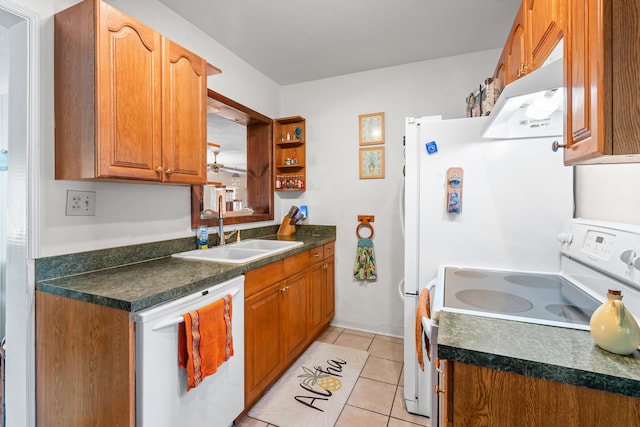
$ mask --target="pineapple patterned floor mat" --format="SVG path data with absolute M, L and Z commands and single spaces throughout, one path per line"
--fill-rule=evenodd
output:
M 321 342 L 314 342 L 250 411 L 248 416 L 281 427 L 332 427 L 337 420 L 351 392 L 368 357 L 368 352 Z

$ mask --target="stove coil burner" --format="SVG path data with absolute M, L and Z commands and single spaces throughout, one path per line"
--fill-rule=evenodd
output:
M 548 312 L 565 320 L 569 320 L 576 323 L 588 324 L 592 315 L 594 310 L 583 307 L 565 304 L 551 304 L 544 307 Z
M 463 290 L 456 293 L 456 298 L 468 305 L 478 308 L 485 311 L 499 313 L 516 313 L 528 311 L 534 307 L 528 300 L 512 294 L 496 291 L 480 289 L 472 289 L 470 290 Z
M 509 275 L 505 277 L 505 280 L 511 283 L 519 285 L 533 288 L 548 289 L 560 288 L 562 285 L 559 279 L 554 279 L 536 276 L 526 275 Z

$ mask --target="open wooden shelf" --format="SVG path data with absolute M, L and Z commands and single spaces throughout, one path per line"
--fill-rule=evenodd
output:
M 299 116 L 293 116 L 284 118 L 274 119 L 274 130 L 273 134 L 274 146 L 274 187 L 276 192 L 306 191 L 306 151 L 305 142 L 306 134 L 305 119 Z

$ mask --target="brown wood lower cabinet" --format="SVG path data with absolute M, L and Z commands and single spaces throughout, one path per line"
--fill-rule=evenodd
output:
M 333 300 L 334 294 L 333 242 L 324 245 L 245 273 L 245 411 L 249 409 L 291 364 L 311 343 L 329 323 L 333 317 L 335 304 Z
M 452 375 L 453 384 L 449 383 L 453 390 L 446 390 L 446 394 L 452 399 L 452 406 L 441 422 L 441 426 L 532 426 L 561 426 L 565 427 L 578 426 L 605 426 L 628 427 L 637 426 L 640 421 L 640 400 L 626 396 L 563 383 L 557 382 L 456 362 L 447 364 L 447 375 Z
M 281 294 L 282 310 L 281 315 L 282 319 L 283 339 L 282 344 L 283 360 L 286 364 L 292 361 L 300 355 L 306 346 L 307 342 L 307 337 L 306 333 L 307 327 L 307 279 L 306 272 L 304 271 L 284 281 L 284 286 L 281 290 Z
M 135 425 L 135 414 L 134 327 L 128 312 L 46 293 L 36 292 L 36 422 L 38 426 L 107 426 L 114 427 Z

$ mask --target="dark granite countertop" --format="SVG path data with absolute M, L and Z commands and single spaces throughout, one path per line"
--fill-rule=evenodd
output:
M 438 335 L 438 354 L 440 358 L 524 375 L 636 397 L 640 398 L 640 352 L 636 351 L 631 356 L 622 356 L 605 351 L 595 345 L 588 331 L 563 328 L 447 312 L 440 312 Z
M 335 240 L 335 226 L 309 226 L 306 233 L 299 233 L 290 237 L 278 237 L 274 234 L 243 237 L 303 241 L 303 245 L 288 251 L 241 265 L 177 259 L 169 256 L 173 253 L 195 249 L 195 238 L 177 242 L 139 245 L 121 248 L 116 248 L 80 254 L 73 254 L 36 260 L 36 271 L 37 277 L 36 290 L 132 312 L 138 311 L 186 295 L 222 282 L 264 265 L 294 255 Z M 140 257 L 154 257 L 141 260 L 135 257 L 141 253 Z M 122 266 L 123 258 L 129 259 L 129 263 Z

